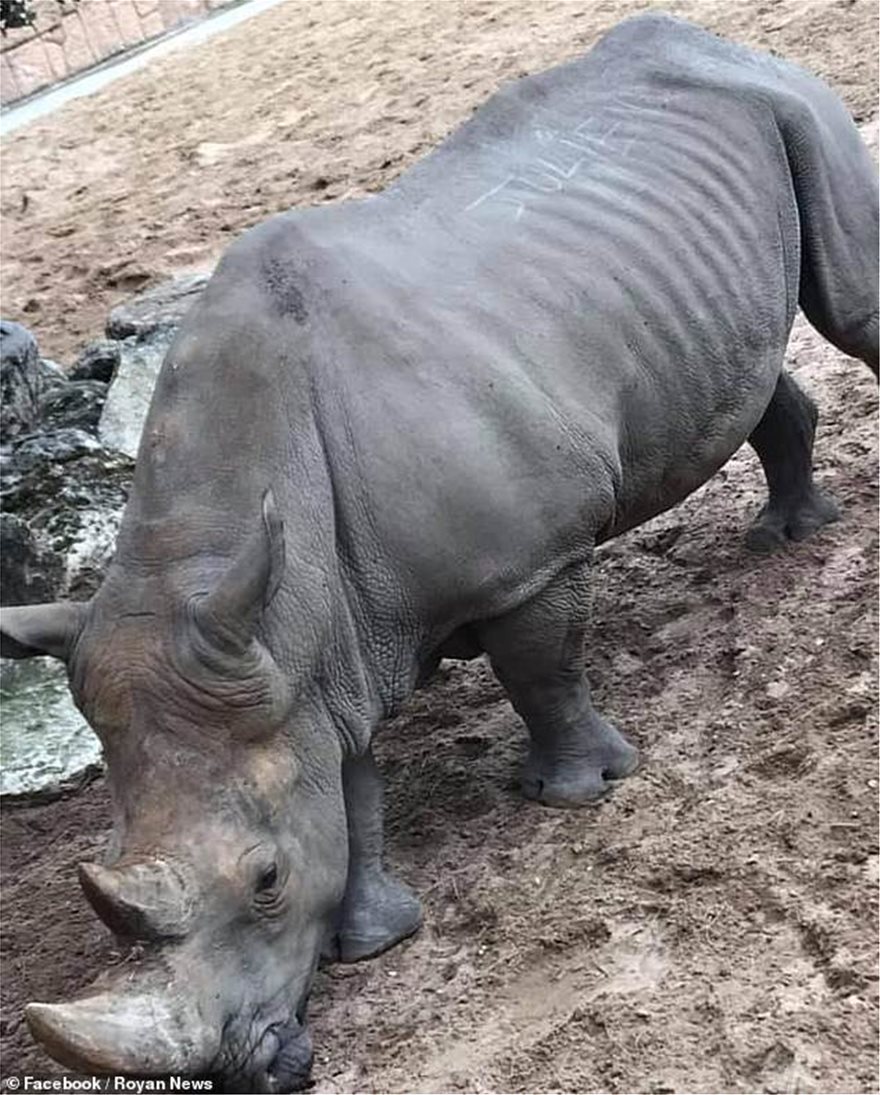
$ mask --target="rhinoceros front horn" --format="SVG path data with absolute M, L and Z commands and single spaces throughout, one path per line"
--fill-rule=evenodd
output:
M 69 1004 L 31 1003 L 24 1011 L 32 1035 L 41 1042 L 52 1057 L 69 1068 L 90 1073 L 154 1076 L 169 1074 L 192 1075 L 207 1072 L 219 1046 L 219 1027 L 215 1030 L 199 1013 L 194 1001 L 179 988 L 173 975 L 153 970 L 130 981 L 119 978 L 116 986 Z
M 115 932 L 121 935 L 146 940 L 183 938 L 189 930 L 194 904 L 194 897 L 184 875 L 172 865 L 161 860 L 151 859 L 110 868 L 92 863 L 82 863 L 79 867 L 79 879 L 85 895 L 100 918 Z

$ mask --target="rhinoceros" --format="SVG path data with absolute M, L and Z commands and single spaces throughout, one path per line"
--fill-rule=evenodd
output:
M 723 41 L 686 22 L 651 14 L 620 24 L 582 58 L 502 88 L 443 144 L 376 197 L 279 215 L 246 233 L 231 247 L 180 328 L 158 378 L 112 568 L 91 602 L 11 608 L 3 617 L 3 654 L 63 658 L 76 701 L 104 745 L 115 823 L 107 863 L 81 865 L 81 884 L 96 912 L 119 935 L 145 943 L 145 961 L 102 981 L 77 1002 L 28 1006 L 30 1029 L 59 1062 L 94 1073 L 214 1075 L 236 1090 L 293 1091 L 306 1081 L 312 1057 L 304 1012 L 320 954 L 348 962 L 375 955 L 418 929 L 419 900 L 383 867 L 381 788 L 370 737 L 442 658 L 486 655 L 531 736 L 522 784 L 526 796 L 553 807 L 590 804 L 637 767 L 637 750 L 594 709 L 583 665 L 591 560 L 596 546 L 674 505 L 708 479 L 748 439 L 765 469 L 770 496 L 747 535 L 753 547 L 771 549 L 805 537 L 838 514 L 811 479 L 815 408 L 782 367 L 797 305 L 832 344 L 878 369 L 877 187 L 873 165 L 843 105 L 824 84 L 795 66 Z

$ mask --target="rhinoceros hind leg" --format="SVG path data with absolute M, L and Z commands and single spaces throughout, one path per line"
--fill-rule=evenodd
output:
M 323 958 L 331 961 L 354 962 L 377 955 L 415 932 L 421 924 L 421 905 L 410 889 L 387 872 L 382 863 L 383 839 L 382 795 L 381 777 L 370 750 L 364 756 L 347 759 L 342 770 L 349 834 L 349 871 L 345 895 L 334 925 L 323 947 Z
M 608 793 L 611 781 L 620 779 L 634 771 L 638 764 L 638 751 L 593 709 L 584 668 L 584 637 L 587 624 L 586 565 L 566 570 L 534 598 L 509 614 L 481 625 L 480 636 L 497 675 L 529 730 L 531 742 L 522 782 L 524 794 L 549 806 L 576 807 L 596 803 Z
M 773 552 L 789 542 L 805 539 L 823 525 L 839 519 L 839 511 L 835 503 L 814 486 L 812 478 L 812 449 L 818 415 L 815 405 L 787 373 L 782 372 L 767 410 L 749 439 L 763 466 L 768 484 L 769 499 L 746 534 L 746 544 L 753 552 Z

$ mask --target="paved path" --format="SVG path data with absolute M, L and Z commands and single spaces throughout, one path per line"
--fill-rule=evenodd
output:
M 156 58 L 185 47 L 200 43 L 233 26 L 278 4 L 282 0 L 245 0 L 233 7 L 221 10 L 194 24 L 170 32 L 159 39 L 122 54 L 93 69 L 7 108 L 0 113 L 0 137 L 5 135 L 57 109 L 71 100 L 92 94 L 116 79 L 134 72 Z

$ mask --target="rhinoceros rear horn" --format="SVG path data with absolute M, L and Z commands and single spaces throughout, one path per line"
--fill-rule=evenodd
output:
M 171 865 L 160 860 L 152 859 L 109 868 L 93 863 L 82 863 L 79 867 L 79 879 L 85 895 L 100 918 L 117 934 L 143 940 L 152 940 L 182 938 L 189 930 L 194 906 L 193 893 L 184 876 Z
M 131 1074 L 144 1077 L 171 1074 L 191 1075 L 206 1071 L 219 1046 L 219 1031 L 201 1013 L 191 987 L 167 971 L 154 970 L 129 973 L 104 990 L 69 1004 L 29 1004 L 24 1012 L 32 1034 L 58 1062 L 76 1071 L 116 1075 Z
M 78 633 L 82 626 L 87 609 L 84 604 L 67 603 L 46 604 L 6 607 L 0 613 L 0 656 L 18 659 L 47 655 L 66 660 Z
M 283 523 L 277 511 L 273 495 L 270 490 L 263 495 L 261 527 L 253 533 L 214 590 L 198 604 L 198 617 L 201 627 L 228 645 L 247 645 L 253 637 L 261 615 L 276 593 L 283 577 L 285 564 L 285 547 Z

